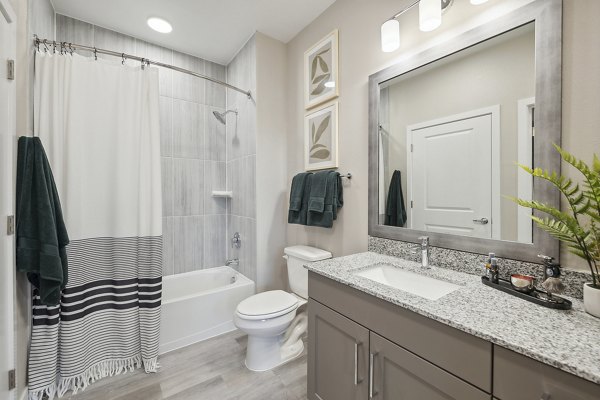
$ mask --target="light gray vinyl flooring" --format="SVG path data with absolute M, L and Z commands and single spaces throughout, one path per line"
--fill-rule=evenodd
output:
M 273 370 L 265 372 L 250 372 L 244 364 L 247 336 L 241 332 L 235 331 L 164 355 L 159 358 L 161 368 L 157 374 L 146 374 L 141 370 L 103 379 L 93 384 L 84 391 L 74 395 L 67 394 L 64 398 L 76 400 L 233 400 L 306 400 L 306 348 L 302 356 Z

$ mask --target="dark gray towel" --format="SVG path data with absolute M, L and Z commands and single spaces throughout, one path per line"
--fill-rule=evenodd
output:
M 303 197 L 305 190 L 304 191 L 307 176 L 312 174 L 310 173 L 300 173 L 293 177 L 290 194 L 289 210 L 298 212 L 301 210 Z
M 391 179 L 387 199 L 386 206 L 385 225 L 402 227 L 406 224 L 407 216 L 402 190 L 401 177 L 401 171 L 395 170 Z
M 295 224 L 306 225 L 307 223 L 308 200 L 311 188 L 313 175 L 312 173 L 302 173 L 297 175 L 293 178 L 291 191 L 290 194 L 290 208 L 288 214 L 288 223 Z M 299 208 L 296 210 L 292 209 L 293 196 L 297 197 L 298 192 L 300 195 L 300 207 L 297 207 L 297 204 L 294 204 L 294 208 Z
M 328 186 L 329 182 L 328 181 L 331 171 L 321 171 L 314 174 L 312 181 L 312 185 L 308 205 L 308 212 L 314 211 L 315 212 L 322 213 L 324 210 L 326 199 Z
M 63 219 L 59 197 L 49 163 L 39 137 L 20 137 L 18 143 L 16 202 L 16 215 L 17 219 L 16 236 L 16 265 L 18 271 L 27 272 L 28 279 L 40 292 L 40 303 L 44 305 L 58 305 L 61 297 L 61 291 L 66 285 L 68 278 L 67 256 L 65 246 L 70 242 Z
M 334 171 L 326 171 L 327 177 L 325 186 L 326 188 L 322 212 L 312 211 L 309 206 L 307 225 L 311 226 L 315 226 L 327 228 L 332 228 L 334 219 L 337 219 L 337 208 L 343 206 L 343 192 L 340 174 Z M 311 192 L 311 194 L 311 200 L 313 197 Z

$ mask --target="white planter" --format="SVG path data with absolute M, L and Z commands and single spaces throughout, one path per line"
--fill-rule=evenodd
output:
M 584 307 L 586 312 L 600 319 L 600 289 L 592 287 L 590 283 L 586 283 L 584 286 Z

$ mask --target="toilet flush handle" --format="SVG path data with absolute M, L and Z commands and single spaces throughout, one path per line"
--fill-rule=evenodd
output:
M 289 259 L 288 255 L 283 255 L 283 259 L 288 260 Z

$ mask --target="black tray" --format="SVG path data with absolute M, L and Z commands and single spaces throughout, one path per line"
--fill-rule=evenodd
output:
M 550 298 L 546 292 L 536 289 L 532 293 L 528 294 L 520 292 L 514 289 L 509 281 L 503 279 L 499 279 L 499 283 L 492 283 L 488 277 L 482 275 L 481 279 L 483 284 L 520 298 L 548 308 L 563 310 L 568 310 L 572 308 L 572 302 L 559 296 L 553 295 Z

